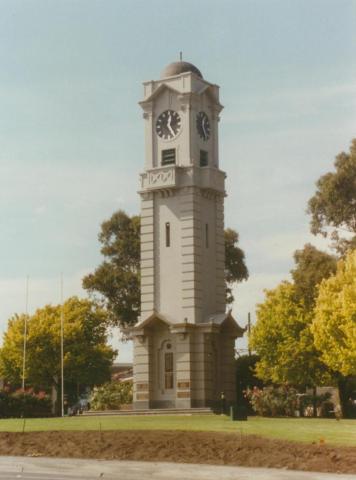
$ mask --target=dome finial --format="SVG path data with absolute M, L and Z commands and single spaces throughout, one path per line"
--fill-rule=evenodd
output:
M 190 63 L 182 60 L 182 52 L 178 52 L 180 53 L 180 60 L 176 62 L 174 62 L 165 67 L 161 74 L 161 78 L 165 78 L 189 72 L 193 73 L 198 76 L 198 77 L 203 78 L 203 77 L 200 71 L 197 67 Z

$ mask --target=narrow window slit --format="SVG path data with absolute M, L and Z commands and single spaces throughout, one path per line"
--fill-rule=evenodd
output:
M 170 247 L 170 223 L 168 222 L 166 222 L 165 227 L 165 233 L 166 243 L 166 247 Z

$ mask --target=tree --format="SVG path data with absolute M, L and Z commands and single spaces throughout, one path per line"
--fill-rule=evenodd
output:
M 316 298 L 318 290 L 317 289 L 322 280 L 332 275 L 336 272 L 336 265 L 337 261 L 336 257 L 325 252 L 319 250 L 311 244 L 306 244 L 302 250 L 296 250 L 294 254 L 294 258 L 296 266 L 291 272 L 294 283 L 295 294 L 297 299 L 303 302 L 306 309 L 310 310 L 314 308 Z
M 294 283 L 283 282 L 275 289 L 266 292 L 266 299 L 264 303 L 259 305 L 257 315 L 258 319 L 251 338 L 251 346 L 261 356 L 256 368 L 259 378 L 277 383 L 288 383 L 299 386 L 310 386 L 314 387 L 318 384 L 331 379 L 328 370 L 320 358 L 320 354 L 315 347 L 313 336 L 310 330 L 314 313 L 313 312 L 320 282 L 331 275 L 336 271 L 336 257 L 320 251 L 310 244 L 306 244 L 303 249 L 294 252 L 295 267 L 291 272 Z
M 254 333 L 253 344 L 261 358 L 257 366 L 258 375 L 266 381 L 271 381 L 275 383 L 287 383 L 302 387 L 308 386 L 313 387 L 314 407 L 314 412 L 316 416 L 316 385 L 332 380 L 330 373 L 321 359 L 321 355 L 315 347 L 312 333 L 310 329 L 313 317 L 313 311 L 320 282 L 334 273 L 336 269 L 336 257 L 320 251 L 310 244 L 306 244 L 303 249 L 294 252 L 295 267 L 291 272 L 294 283 L 284 282 L 274 290 L 266 292 L 266 301 L 259 306 L 257 327 Z
M 262 387 L 263 383 L 261 379 L 257 378 L 255 374 L 255 370 L 256 364 L 259 359 L 258 355 L 243 355 L 238 357 L 235 361 L 236 375 L 237 398 L 237 402 L 240 406 L 246 405 L 251 413 L 252 407 L 246 396 L 247 390 L 256 387 Z
M 225 271 L 226 293 L 226 302 L 229 304 L 233 302 L 234 298 L 232 292 L 232 288 L 234 284 L 248 279 L 249 275 L 247 267 L 245 263 L 245 255 L 242 249 L 238 247 L 239 238 L 239 234 L 235 231 L 229 228 L 224 231 L 225 249 Z
M 106 322 L 106 312 L 90 300 L 71 297 L 63 304 L 64 332 L 64 367 L 66 391 L 74 389 L 81 385 L 90 386 L 102 383 L 110 378 L 110 367 L 117 352 L 107 345 Z M 61 368 L 60 351 L 61 306 L 46 305 L 27 318 L 26 384 L 36 388 L 43 388 L 50 389 L 52 386 L 59 390 Z M 4 335 L 3 345 L 0 351 L 0 375 L 14 387 L 21 384 L 22 371 L 25 315 L 15 315 L 9 320 L 7 330 Z
M 121 210 L 113 214 L 111 218 L 102 224 L 99 239 L 102 245 L 101 252 L 104 257 L 103 263 L 92 273 L 83 278 L 83 286 L 92 296 L 97 297 L 103 301 L 109 313 L 109 325 L 114 326 L 126 327 L 136 324 L 140 311 L 140 216 L 129 216 Z M 234 230 L 228 229 L 225 233 L 226 261 L 225 273 L 227 294 L 227 303 L 231 303 L 234 299 L 232 292 L 233 284 L 248 278 L 248 271 L 246 266 L 244 253 L 238 246 L 239 235 Z
M 101 252 L 105 259 L 103 263 L 92 273 L 83 278 L 83 287 L 93 294 L 97 293 L 105 300 L 105 304 L 110 315 L 109 321 L 111 325 L 119 325 L 123 327 L 135 324 L 140 313 L 140 216 L 129 217 L 123 210 L 114 213 L 110 219 L 102 223 L 99 240 L 102 245 Z
M 316 184 L 317 190 L 314 196 L 309 200 L 308 207 L 308 213 L 311 214 L 311 232 L 314 234 L 321 234 L 327 238 L 329 231 L 334 247 L 339 252 L 343 254 L 349 249 L 356 248 L 356 139 L 353 139 L 349 153 L 342 152 L 337 156 L 334 164 L 335 168 L 335 172 L 330 172 L 320 177 Z
M 318 385 L 322 384 L 330 379 L 327 369 L 321 360 L 319 352 L 315 349 L 312 333 L 310 329 L 313 316 L 312 312 L 304 307 L 303 302 L 297 301 L 295 286 L 288 282 L 283 282 L 273 290 L 267 290 L 265 302 L 258 306 L 256 323 L 252 330 L 250 338 L 250 347 L 256 351 L 260 358 L 256 366 L 256 375 L 263 380 L 281 384 L 288 384 L 301 387 Z
M 322 359 L 331 369 L 345 376 L 352 375 L 356 375 L 356 249 L 347 255 L 346 259 L 339 261 L 336 275 L 325 280 L 321 283 L 315 309 L 315 315 L 312 326 L 312 331 L 316 347 L 322 352 Z

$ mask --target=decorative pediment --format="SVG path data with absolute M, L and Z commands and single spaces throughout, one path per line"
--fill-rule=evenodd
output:
M 172 323 L 165 317 L 164 316 L 153 311 L 149 316 L 142 320 L 132 328 L 132 331 L 145 329 L 156 324 L 160 322 L 164 323 L 167 327 L 171 327 Z
M 180 92 L 165 83 L 163 83 L 159 85 L 159 87 L 154 90 L 153 93 L 144 100 L 138 103 L 144 110 L 146 110 L 146 106 L 152 104 L 152 102 L 166 90 L 170 91 L 180 96 Z

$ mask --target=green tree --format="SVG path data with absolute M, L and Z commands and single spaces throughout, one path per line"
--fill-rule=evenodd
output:
M 242 249 L 238 246 L 239 240 L 239 234 L 232 229 L 229 228 L 224 231 L 225 249 L 225 271 L 226 293 L 226 302 L 229 304 L 234 301 L 234 297 L 232 291 L 234 284 L 248 279 L 249 275 L 245 260 L 245 255 Z
M 256 365 L 256 376 L 267 382 L 271 381 L 278 384 L 288 384 L 301 387 L 319 385 L 331 380 L 327 369 L 321 360 L 319 353 L 314 345 L 313 336 L 310 328 L 313 316 L 312 311 L 306 309 L 304 303 L 297 300 L 295 286 L 288 282 L 282 282 L 276 289 L 266 291 L 266 300 L 257 307 L 257 321 L 251 332 L 250 341 L 250 346 L 259 355 L 260 359 Z
M 101 252 L 104 257 L 103 263 L 92 273 L 83 278 L 83 287 L 93 296 L 103 301 L 109 313 L 109 325 L 127 327 L 135 324 L 140 313 L 140 216 L 129 216 L 121 210 L 112 215 L 112 217 L 101 225 L 101 231 L 99 235 L 99 240 L 102 245 Z M 233 302 L 232 288 L 233 284 L 248 278 L 248 272 L 243 251 L 238 246 L 239 235 L 233 230 L 229 229 L 225 231 L 226 263 L 225 273 L 227 293 L 227 303 Z
M 353 139 L 349 153 L 342 152 L 337 156 L 334 164 L 335 168 L 335 172 L 330 172 L 320 177 L 316 184 L 317 190 L 314 196 L 309 200 L 308 207 L 308 212 L 311 216 L 311 230 L 313 234 L 321 234 L 326 237 L 330 234 L 334 247 L 342 254 L 349 249 L 356 248 L 356 139 Z
M 242 355 L 235 360 L 236 376 L 237 397 L 237 401 L 239 405 L 245 405 L 249 408 L 250 414 L 252 409 L 250 402 L 247 400 L 246 395 L 247 390 L 256 387 L 262 387 L 263 383 L 260 379 L 256 377 L 255 370 L 256 364 L 260 358 L 256 355 Z
M 295 294 L 298 301 L 303 301 L 306 309 L 310 310 L 314 308 L 316 298 L 318 291 L 318 286 L 323 279 L 327 278 L 336 272 L 336 265 L 337 261 L 336 257 L 325 252 L 319 250 L 311 244 L 306 244 L 303 249 L 295 251 L 294 255 L 295 267 L 291 272 L 294 283 Z
M 106 312 L 88 299 L 80 299 L 73 297 L 67 300 L 63 306 L 64 330 L 64 367 L 66 391 L 74 389 L 81 385 L 90 386 L 103 383 L 110 378 L 110 367 L 116 353 L 107 343 L 106 324 Z M 49 389 L 53 386 L 59 391 L 61 362 L 60 354 L 61 305 L 46 305 L 27 318 L 27 343 L 26 370 L 25 374 L 26 384 L 36 388 L 44 388 Z M 9 320 L 7 330 L 4 335 L 3 345 L 0 351 L 0 375 L 13 386 L 21 385 L 22 371 L 25 315 L 15 315 Z
M 259 356 L 254 354 L 250 355 L 242 355 L 236 358 L 235 363 L 237 384 L 241 389 L 242 391 L 248 388 L 259 387 L 263 387 L 263 382 L 255 375 L 255 371 L 256 365 L 259 360 Z
M 356 249 L 347 255 L 346 259 L 339 261 L 336 275 L 325 280 L 321 283 L 315 309 L 315 315 L 312 326 L 312 330 L 316 347 L 322 352 L 322 359 L 331 369 L 345 376 L 352 375 L 356 375 Z
M 140 312 L 140 216 L 129 216 L 121 210 L 112 215 L 110 219 L 102 223 L 99 235 L 99 240 L 102 245 L 101 252 L 105 259 L 101 265 L 92 273 L 83 278 L 83 286 L 91 295 L 99 294 L 99 297 L 105 301 L 105 305 L 109 313 L 109 323 L 114 326 L 119 325 L 124 327 L 135 324 Z

